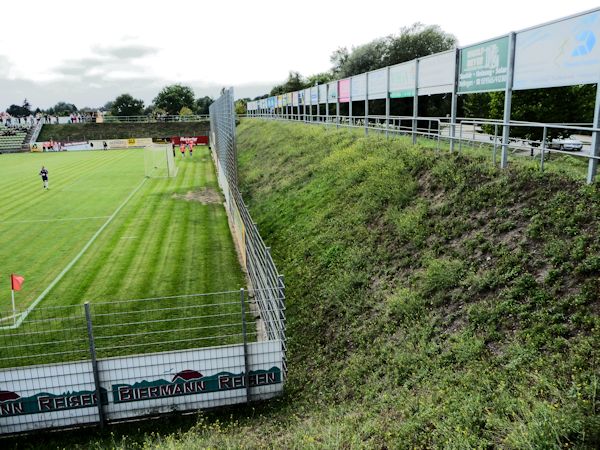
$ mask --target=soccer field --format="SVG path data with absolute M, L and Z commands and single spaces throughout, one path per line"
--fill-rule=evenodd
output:
M 208 149 L 197 146 L 193 158 L 177 159 L 179 174 L 174 178 L 145 178 L 143 150 L 102 151 L 0 155 L 0 197 L 4 206 L 0 214 L 0 300 L 1 325 L 8 325 L 12 314 L 9 274 L 16 273 L 25 277 L 23 289 L 16 293 L 17 312 L 22 312 L 34 305 L 31 316 L 36 309 L 100 302 L 234 290 L 244 287 L 244 277 L 236 255 Z M 45 192 L 38 174 L 43 164 L 49 171 L 50 189 Z M 27 329 L 29 318 L 25 318 L 20 328 Z

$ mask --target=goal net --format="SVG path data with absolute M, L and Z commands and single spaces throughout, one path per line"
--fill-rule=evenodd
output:
M 175 177 L 177 174 L 177 167 L 174 159 L 171 144 L 165 145 L 156 145 L 145 147 L 144 150 L 145 176 L 152 178 L 158 178 Z

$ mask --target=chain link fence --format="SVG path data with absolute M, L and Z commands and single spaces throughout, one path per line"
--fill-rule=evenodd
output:
M 21 433 L 40 429 L 98 425 L 177 411 L 189 411 L 271 398 L 282 393 L 287 371 L 285 359 L 285 301 L 283 277 L 279 275 L 269 251 L 262 240 L 238 191 L 235 146 L 235 116 L 233 106 L 233 90 L 228 90 L 211 108 L 212 149 L 221 187 L 224 193 L 233 236 L 240 251 L 242 263 L 248 275 L 249 290 L 183 295 L 49 307 L 34 307 L 24 319 L 16 323 L 17 312 L 0 314 L 0 434 Z
M 284 279 L 278 272 L 270 253 L 270 248 L 266 246 L 242 198 L 238 185 L 236 137 L 236 120 L 233 88 L 224 91 L 221 97 L 210 106 L 211 140 L 211 148 L 217 171 L 219 183 L 224 195 L 233 235 L 237 243 L 250 282 L 250 294 L 254 297 L 267 340 L 280 340 L 284 356 L 286 349 L 285 330 Z M 286 364 L 284 359 L 284 374 L 286 371 Z

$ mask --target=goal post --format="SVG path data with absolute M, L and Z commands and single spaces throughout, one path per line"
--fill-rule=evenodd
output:
M 155 144 L 155 145 L 144 147 L 144 153 L 145 175 L 151 178 L 160 178 L 175 177 L 177 174 L 177 167 L 173 156 L 172 147 L 170 144 L 163 145 L 159 144 Z

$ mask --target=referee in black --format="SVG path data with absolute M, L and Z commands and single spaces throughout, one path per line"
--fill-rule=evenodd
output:
M 42 168 L 39 174 L 41 176 L 43 183 L 43 188 L 47 190 L 48 188 L 49 190 L 48 183 L 48 171 L 43 165 Z

